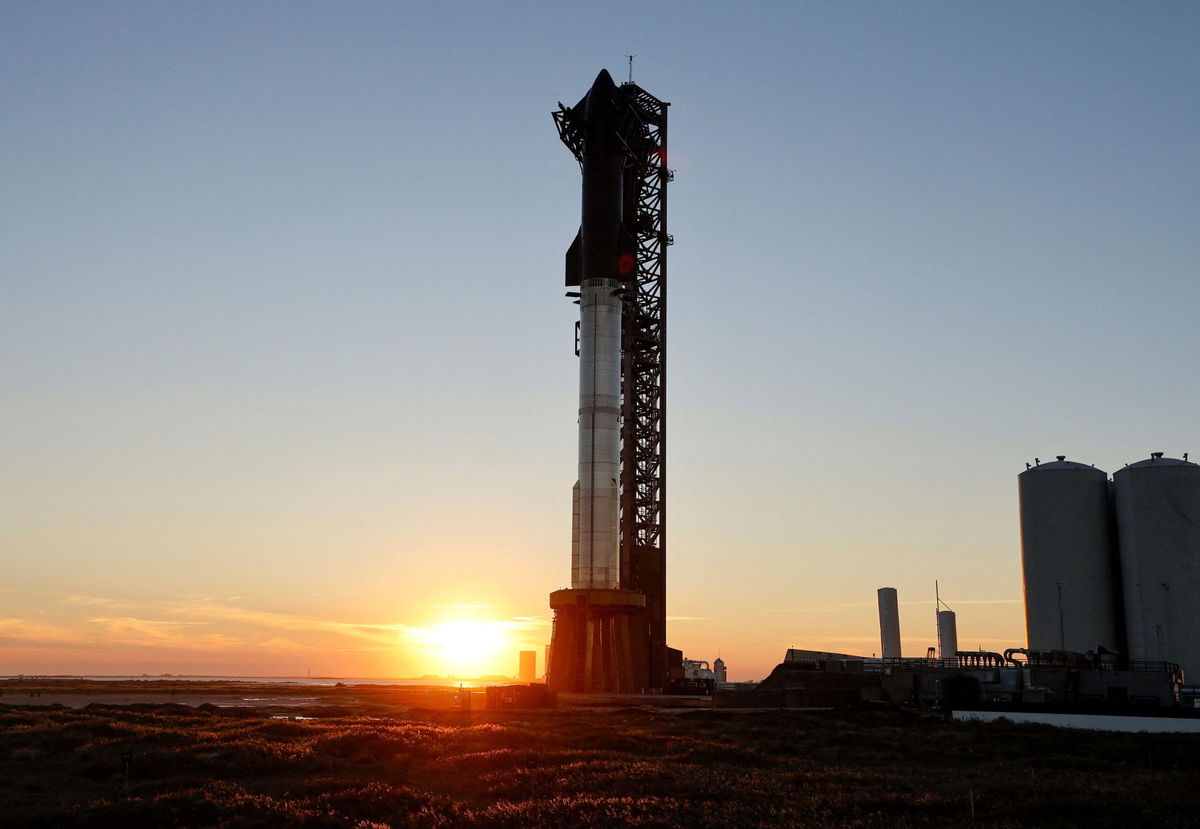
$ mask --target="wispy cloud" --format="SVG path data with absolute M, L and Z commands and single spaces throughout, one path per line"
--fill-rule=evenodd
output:
M 312 652 L 316 649 L 309 645 L 297 642 L 285 637 L 271 637 L 271 638 L 255 643 L 255 647 L 269 651 L 284 652 Z
M 755 610 L 754 613 L 771 614 L 796 614 L 869 607 L 876 606 L 872 602 L 851 602 L 849 603 L 836 603 L 814 604 L 785 608 L 768 608 Z
M 51 624 L 27 619 L 11 618 L 0 618 L 0 643 L 10 647 L 61 647 L 79 644 L 79 635 L 77 631 L 67 626 Z
M 970 605 L 1000 605 L 1023 604 L 1023 599 L 1015 598 L 1007 598 L 1005 599 L 978 599 L 956 600 L 952 602 L 943 602 L 951 606 Z M 899 604 L 914 605 L 931 605 L 931 602 L 902 602 Z
M 760 609 L 753 612 L 767 614 L 797 614 L 831 612 L 853 609 L 876 608 L 878 603 L 869 601 L 857 602 L 813 604 L 788 608 L 776 608 Z M 952 606 L 1001 605 L 1022 604 L 1023 600 L 1019 598 L 993 598 L 989 599 L 962 599 L 946 603 Z M 925 606 L 933 608 L 933 600 L 912 600 L 898 602 L 903 606 Z
M 240 647 L 246 644 L 245 640 L 220 631 L 208 630 L 209 625 L 204 622 L 185 622 L 127 617 L 96 617 L 87 621 L 99 629 L 104 642 L 129 646 L 208 650 Z

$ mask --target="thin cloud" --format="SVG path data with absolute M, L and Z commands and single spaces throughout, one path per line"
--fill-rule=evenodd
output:
M 106 644 L 145 647 L 158 647 L 176 649 L 209 650 L 239 647 L 247 643 L 243 640 L 220 631 L 206 632 L 201 629 L 207 626 L 201 622 L 182 622 L 130 617 L 97 617 L 87 621 L 101 629 L 102 639 Z
M 255 647 L 265 650 L 276 651 L 301 652 L 312 652 L 316 650 L 312 646 L 296 642 L 285 637 L 274 637 L 256 643 Z
M 944 604 L 963 605 L 998 605 L 1023 604 L 1023 599 L 1009 598 L 1011 599 L 980 599 L 956 600 L 951 603 L 943 601 Z M 899 604 L 912 605 L 927 605 L 931 602 L 902 602 Z
M 0 640 L 11 640 L 23 646 L 33 642 L 55 647 L 107 647 L 114 646 L 192 650 L 230 649 L 251 647 L 290 652 L 331 651 L 347 653 L 382 652 L 418 648 L 429 638 L 429 628 L 405 624 L 338 620 L 263 610 L 228 603 L 239 598 L 192 597 L 181 601 L 121 599 L 90 595 L 70 595 L 61 597 L 64 604 L 111 612 L 94 615 L 74 626 L 39 626 L 25 619 L 0 620 Z M 529 635 L 541 635 L 551 622 L 540 615 L 474 622 L 493 626 L 511 641 L 520 641 Z M 446 607 L 491 607 L 487 605 L 455 605 Z
M 761 609 L 754 611 L 755 613 L 768 614 L 784 614 L 817 612 L 831 610 L 836 610 L 854 608 L 872 607 L 875 603 L 865 602 L 852 602 L 848 603 L 833 603 L 825 604 L 800 606 L 791 608 L 775 609 Z
M 10 647 L 30 648 L 71 646 L 79 643 L 78 633 L 71 628 L 19 618 L 0 618 L 0 642 Z

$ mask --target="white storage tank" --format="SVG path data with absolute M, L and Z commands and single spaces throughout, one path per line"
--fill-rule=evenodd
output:
M 1104 471 L 1057 456 L 1057 461 L 1035 465 L 1018 476 L 1019 502 L 1027 639 L 1028 649 L 1087 652 L 1101 647 L 1120 652 L 1125 649 L 1121 636 L 1119 578 L 1108 478 Z
M 1164 458 L 1160 451 L 1148 459 L 1129 465 L 1114 474 L 1117 520 L 1127 632 L 1130 659 L 1175 662 L 1182 666 L 1189 680 L 1200 676 L 1200 466 L 1185 460 Z
M 877 590 L 881 636 L 881 656 L 885 659 L 897 659 L 902 657 L 900 629 L 898 606 L 898 597 L 896 589 L 891 587 L 884 587 Z
M 956 614 L 950 610 L 938 610 L 937 615 L 937 627 L 939 647 L 939 659 L 953 659 L 958 650 L 958 645 L 956 625 Z

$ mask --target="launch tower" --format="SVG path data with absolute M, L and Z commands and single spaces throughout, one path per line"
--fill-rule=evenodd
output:
M 666 230 L 667 184 L 674 176 L 667 166 L 667 104 L 631 82 L 617 86 L 603 69 L 584 98 L 574 107 L 559 106 L 554 118 L 560 137 L 579 162 L 583 173 L 581 228 L 566 257 L 566 284 L 581 305 L 575 348 L 580 360 L 579 479 L 574 491 L 571 588 L 550 594 L 554 625 L 547 675 L 552 690 L 587 692 L 630 692 L 665 688 L 668 677 L 665 606 L 666 248 L 673 242 Z

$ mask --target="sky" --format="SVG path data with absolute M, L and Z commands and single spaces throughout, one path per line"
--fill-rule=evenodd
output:
M 563 256 L 579 225 L 579 167 L 558 139 L 549 112 L 580 99 L 601 67 L 634 80 L 670 106 L 668 421 L 668 640 L 691 658 L 726 660 L 732 680 L 761 679 L 791 646 L 871 655 L 879 651 L 876 588 L 897 587 L 906 656 L 934 645 L 934 581 L 957 615 L 960 647 L 996 650 L 1025 644 L 1015 477 L 1027 462 L 1060 454 L 1111 471 L 1156 452 L 1199 451 L 1200 352 L 1200 7 L 1192 2 L 914 2 L 610 3 L 13 2 L 0 10 L 0 673 L 398 676 L 517 672 L 517 649 L 541 650 L 550 638 L 549 591 L 568 586 L 577 399 L 573 304 L 563 296 Z

